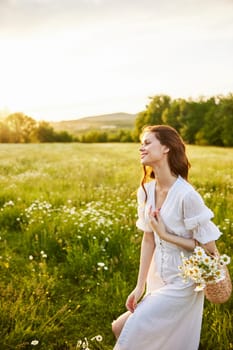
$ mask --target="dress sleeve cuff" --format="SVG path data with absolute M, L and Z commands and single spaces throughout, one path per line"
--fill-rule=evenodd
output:
M 136 227 L 141 230 L 145 232 L 150 232 L 152 231 L 150 227 L 148 226 L 150 225 L 145 225 L 147 224 L 143 221 L 145 220 L 139 219 L 136 221 Z
M 213 222 L 209 221 L 209 222 L 205 224 L 202 226 L 197 226 L 193 231 L 193 238 L 197 240 L 199 242 L 203 244 L 205 244 L 211 241 L 215 241 L 216 240 L 220 237 L 222 233 L 220 232 L 218 228 Z
M 205 223 L 206 222 L 208 222 L 211 218 L 215 217 L 214 216 L 213 212 L 208 208 L 206 206 L 200 214 L 193 217 L 188 218 L 184 219 L 184 222 L 186 229 L 191 230 L 192 230 L 196 227 Z

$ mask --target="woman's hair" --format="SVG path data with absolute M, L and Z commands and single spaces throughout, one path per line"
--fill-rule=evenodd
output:
M 184 142 L 181 137 L 175 129 L 167 125 L 157 125 L 153 126 L 147 126 L 143 128 L 142 133 L 140 138 L 147 132 L 154 133 L 155 137 L 159 140 L 161 144 L 167 146 L 169 150 L 168 155 L 168 163 L 171 170 L 172 174 L 176 176 L 180 175 L 182 177 L 187 180 L 188 178 L 188 173 L 190 166 L 188 159 L 185 152 L 185 146 Z M 152 168 L 147 166 L 143 166 L 144 173 L 141 182 L 142 187 L 144 188 L 144 183 L 151 179 L 156 178 Z

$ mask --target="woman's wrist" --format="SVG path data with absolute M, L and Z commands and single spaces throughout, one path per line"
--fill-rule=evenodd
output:
M 141 283 L 142 282 L 137 282 L 135 289 L 137 289 L 144 290 L 145 288 L 145 282 Z
M 168 242 L 173 238 L 170 236 L 173 236 L 166 231 L 162 231 L 158 232 L 158 231 L 156 232 L 161 239 Z

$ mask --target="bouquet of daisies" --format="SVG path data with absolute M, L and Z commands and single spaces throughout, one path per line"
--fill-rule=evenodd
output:
M 225 271 L 224 266 L 230 263 L 230 257 L 225 254 L 221 255 L 213 256 L 207 255 L 205 251 L 202 247 L 198 246 L 194 249 L 194 253 L 188 257 L 184 256 L 183 251 L 181 254 L 182 265 L 178 267 L 181 272 L 180 274 L 184 281 L 184 282 L 188 282 L 189 279 L 193 280 L 196 284 L 195 291 L 203 291 L 207 284 L 215 284 L 225 279 Z

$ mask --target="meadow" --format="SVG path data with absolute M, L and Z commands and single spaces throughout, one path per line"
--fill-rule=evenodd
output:
M 136 214 L 136 192 L 141 175 L 137 144 L 77 144 L 0 144 L 0 271 L 1 275 L 0 288 L 0 350 L 32 349 L 51 350 L 72 350 L 82 348 L 109 350 L 113 348 L 114 338 L 111 332 L 111 323 L 124 309 L 125 299 L 134 286 L 137 278 L 141 233 L 135 228 Z M 192 167 L 190 171 L 190 181 L 202 195 L 206 203 L 215 213 L 214 221 L 223 233 L 217 244 L 220 251 L 232 256 L 233 243 L 232 239 L 233 225 L 233 149 L 227 148 L 188 146 L 187 150 Z M 222 305 L 214 305 L 205 300 L 205 305 L 201 341 L 199 350 L 226 350 L 233 349 L 233 304 L 232 299 Z M 233 268 L 230 264 L 229 269 L 232 277 Z

